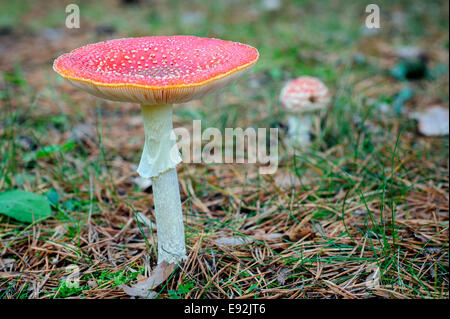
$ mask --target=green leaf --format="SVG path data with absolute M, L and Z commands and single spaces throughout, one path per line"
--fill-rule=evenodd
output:
M 14 190 L 0 193 L 0 214 L 3 214 L 22 222 L 31 223 L 45 218 L 51 215 L 51 209 L 46 197 L 33 193 L 20 190 Z
M 56 207 L 58 205 L 59 201 L 59 195 L 55 189 L 51 189 L 46 193 L 45 193 L 47 200 L 50 204 L 51 205 Z

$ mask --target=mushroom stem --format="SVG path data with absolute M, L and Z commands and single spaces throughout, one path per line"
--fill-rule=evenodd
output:
M 158 247 L 158 263 L 165 261 L 168 263 L 173 263 L 178 264 L 186 259 L 185 237 L 183 219 L 177 175 L 176 169 L 173 168 L 152 179 L 154 200 L 156 216 Z
M 176 145 L 176 137 L 173 131 L 172 116 L 172 105 L 168 104 L 159 104 L 157 105 L 141 105 L 143 115 L 145 135 L 145 143 L 139 166 L 137 171 L 141 177 L 148 178 L 155 177 L 164 172 L 176 167 L 182 160 Z
M 171 263 L 178 263 L 184 260 L 186 256 L 184 229 L 183 219 L 176 168 L 181 159 L 176 143 L 176 138 L 173 131 L 172 118 L 172 105 L 142 105 L 145 135 L 145 143 L 140 163 L 137 171 L 141 177 L 152 179 L 152 185 L 156 217 L 158 245 L 158 263 L 164 262 Z
M 296 116 L 294 115 L 289 116 L 288 121 L 288 130 L 289 142 L 290 146 L 295 147 L 301 147 L 310 144 L 310 133 L 312 126 L 312 119 L 310 114 L 304 114 Z

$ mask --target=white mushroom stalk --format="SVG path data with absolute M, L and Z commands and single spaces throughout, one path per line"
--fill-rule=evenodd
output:
M 158 263 L 164 262 L 176 264 L 186 259 L 185 237 L 182 211 L 176 165 L 182 161 L 177 146 L 172 121 L 172 105 L 168 104 L 164 105 L 142 105 L 145 135 L 145 143 L 140 163 L 137 172 L 142 177 L 152 179 L 152 183 L 156 220 L 158 244 Z
M 310 133 L 312 125 L 312 118 L 310 114 L 305 114 L 301 115 L 289 115 L 288 120 L 288 130 L 287 135 L 291 141 L 290 145 L 303 146 L 310 144 L 311 140 Z

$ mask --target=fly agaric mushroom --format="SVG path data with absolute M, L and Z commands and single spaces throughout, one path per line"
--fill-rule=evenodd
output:
M 191 36 L 160 36 L 156 37 L 124 38 L 88 45 L 61 56 L 54 61 L 53 69 L 77 87 L 99 97 L 110 100 L 141 103 L 145 134 L 145 142 L 141 159 L 137 172 L 142 177 L 152 179 L 157 228 L 158 248 L 158 263 L 179 263 L 186 258 L 184 229 L 176 165 L 182 161 L 176 143 L 172 123 L 172 104 L 186 102 L 203 96 L 224 86 L 244 73 L 257 61 L 259 55 L 257 49 L 244 44 L 216 39 Z
M 316 78 L 308 76 L 302 76 L 288 82 L 283 88 L 280 95 L 280 102 L 289 114 L 288 123 L 288 144 L 291 146 L 297 146 L 301 147 L 310 144 L 310 134 L 313 125 L 313 121 L 321 118 L 312 115 L 322 113 L 328 105 L 331 99 L 328 89 L 323 82 Z

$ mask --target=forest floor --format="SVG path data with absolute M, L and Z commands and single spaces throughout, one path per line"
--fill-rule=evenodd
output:
M 222 131 L 227 127 L 276 127 L 280 129 L 279 169 L 273 174 L 261 175 L 256 164 L 180 164 L 178 170 L 185 222 L 188 260 L 154 291 L 153 298 L 449 298 L 449 137 L 429 137 L 421 134 L 411 114 L 438 105 L 448 109 L 449 62 L 448 1 L 379 1 L 382 29 L 365 28 L 365 2 L 321 1 L 140 1 L 140 5 L 125 5 L 117 1 L 80 1 L 81 28 L 65 29 L 65 1 L 0 1 L 0 192 L 19 189 L 45 196 L 52 206 L 51 218 L 28 224 L 0 214 L 0 298 L 129 298 L 122 287 L 148 277 L 155 266 L 157 257 L 152 190 L 138 182 L 136 170 L 144 138 L 139 105 L 100 100 L 74 87 L 52 72 L 52 62 L 58 55 L 89 43 L 127 36 L 188 34 L 221 38 L 249 44 L 259 49 L 261 59 L 250 73 L 218 94 L 174 108 L 174 126 L 192 129 L 192 120 L 202 119 L 202 127 L 217 127 Z M 333 102 L 309 146 L 291 153 L 283 144 L 287 116 L 279 102 L 279 93 L 286 81 L 303 74 L 321 78 L 332 92 Z M 399 49 L 424 52 L 418 72 L 402 61 Z M 77 283 L 67 279 L 78 277 Z

